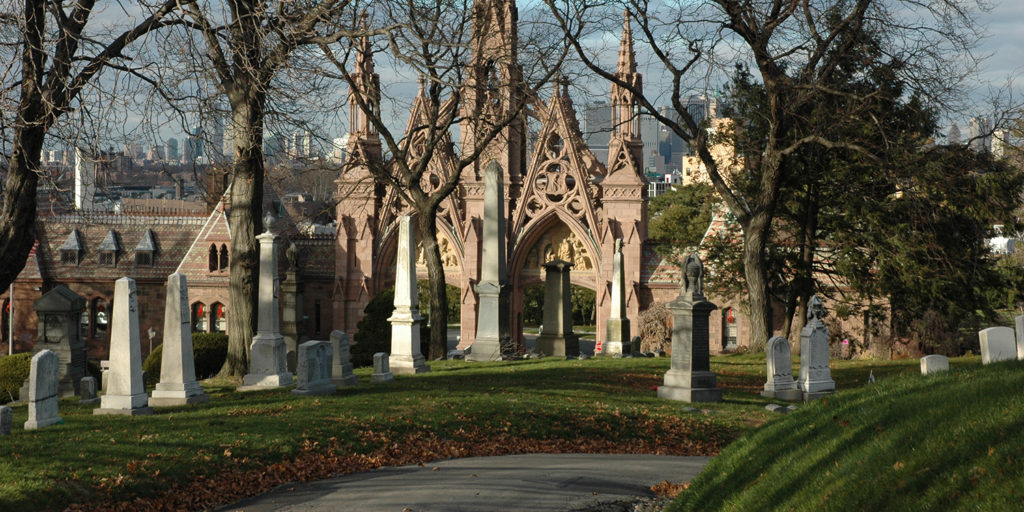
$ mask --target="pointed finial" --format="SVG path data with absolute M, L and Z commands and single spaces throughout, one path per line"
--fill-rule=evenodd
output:
M 626 72 L 631 73 L 635 73 L 637 68 L 633 43 L 633 39 L 630 21 L 630 14 L 628 9 L 625 9 L 623 14 L 624 16 L 624 23 L 620 47 L 618 65 L 618 72 L 622 73 Z
M 417 81 L 418 88 L 417 95 L 419 96 L 423 96 L 424 94 L 424 90 L 425 78 L 423 74 L 419 74 Z

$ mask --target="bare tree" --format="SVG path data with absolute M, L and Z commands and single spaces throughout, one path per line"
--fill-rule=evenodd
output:
M 151 5 L 144 3 L 142 20 L 116 35 L 103 28 L 95 28 L 105 20 L 89 23 L 101 17 L 94 11 L 94 0 L 79 0 L 75 2 L 37 1 L 27 0 L 20 5 L 15 2 L 5 3 L 2 13 L 5 46 L 21 50 L 9 54 L 10 60 L 4 63 L 4 95 L 9 98 L 17 94 L 17 100 L 9 102 L 16 112 L 9 125 L 14 133 L 3 135 L 11 144 L 6 169 L 7 173 L 0 212 L 0 276 L 0 289 L 8 287 L 22 269 L 36 236 L 35 224 L 41 153 L 46 135 L 59 119 L 80 107 L 83 90 L 108 67 L 126 67 L 131 59 L 123 53 L 150 32 L 174 22 L 166 18 L 178 2 L 171 0 Z M 116 8 L 124 13 L 133 12 L 131 5 L 117 3 Z
M 849 36 L 865 29 L 880 35 L 888 58 L 904 63 L 901 69 L 909 89 L 937 107 L 955 98 L 976 62 L 971 50 L 980 37 L 972 15 L 982 2 L 974 0 L 940 0 L 929 2 L 910 0 L 720 0 L 652 2 L 648 0 L 625 0 L 621 2 L 587 2 L 576 0 L 544 0 L 565 33 L 598 34 L 611 11 L 624 7 L 637 25 L 647 53 L 666 77 L 665 96 L 672 108 L 671 115 L 663 115 L 655 105 L 659 98 L 649 93 L 645 96 L 602 66 L 600 55 L 578 38 L 571 38 L 579 58 L 595 73 L 640 95 L 638 105 L 689 143 L 704 164 L 713 185 L 742 228 L 744 273 L 751 311 L 752 347 L 763 348 L 772 329 L 767 253 L 780 186 L 787 172 L 787 157 L 806 145 L 817 145 L 826 150 L 841 148 L 872 158 L 878 158 L 854 137 L 841 139 L 829 138 L 826 124 L 801 124 L 801 115 L 823 97 L 840 97 L 847 93 L 829 88 L 840 61 L 853 50 L 858 38 Z M 708 91 L 708 78 L 736 64 L 747 64 L 763 86 L 765 97 L 762 123 L 766 128 L 759 145 L 743 156 L 744 187 L 730 176 L 734 162 L 717 161 L 710 149 L 715 139 L 707 123 L 691 115 L 683 98 L 692 91 Z
M 199 37 L 194 47 L 199 53 L 199 59 L 211 72 L 200 79 L 208 80 L 227 103 L 234 148 L 229 179 L 230 193 L 229 223 L 231 232 L 229 350 L 221 376 L 241 376 L 248 371 L 249 347 L 255 328 L 256 281 L 259 263 L 256 236 L 262 228 L 264 172 L 263 138 L 269 96 L 274 90 L 272 82 L 289 64 L 297 50 L 307 45 L 330 44 L 351 33 L 339 27 L 350 26 L 339 22 L 338 17 L 352 0 L 304 0 L 271 3 L 255 0 L 226 0 L 215 4 L 185 3 L 181 4 L 181 17 Z
M 397 68 L 419 75 L 419 89 L 405 133 L 396 132 L 380 109 L 380 84 L 373 84 L 373 42 L 367 37 L 343 41 L 338 45 L 322 45 L 323 53 L 334 66 L 334 76 L 348 84 L 351 104 L 359 111 L 364 126 L 349 126 L 353 132 L 370 130 L 381 138 L 382 158 L 361 158 L 350 162 L 367 166 L 375 181 L 384 185 L 415 212 L 418 235 L 429 274 L 431 328 L 430 359 L 447 357 L 447 294 L 440 248 L 437 239 L 437 217 L 442 204 L 456 191 L 464 173 L 497 157 L 496 147 L 518 139 L 525 149 L 526 117 L 538 87 L 554 78 L 569 48 L 560 40 L 532 39 L 524 44 L 515 38 L 502 40 L 502 47 L 493 46 L 500 34 L 508 38 L 509 34 L 500 24 L 518 28 L 518 15 L 513 2 L 479 2 L 471 0 L 437 0 L 433 2 L 398 1 L 375 2 L 373 16 L 364 15 L 365 32 L 371 32 L 372 24 L 383 28 L 387 36 L 379 38 Z M 533 59 L 533 71 L 525 76 L 517 58 L 520 44 L 545 58 Z M 453 145 L 452 130 L 458 126 L 463 143 Z

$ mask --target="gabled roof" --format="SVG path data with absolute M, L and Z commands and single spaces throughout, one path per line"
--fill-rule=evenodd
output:
M 141 238 L 138 244 L 135 248 L 135 252 L 156 252 L 156 246 L 152 229 L 147 228 L 145 232 Z
M 84 250 L 80 240 L 80 235 L 78 229 L 74 229 L 69 233 L 67 238 L 59 250 L 64 250 L 79 251 Z
M 102 241 L 98 248 L 99 251 L 111 251 L 116 252 L 120 250 L 120 247 L 118 243 L 116 234 L 113 229 L 110 229 Z

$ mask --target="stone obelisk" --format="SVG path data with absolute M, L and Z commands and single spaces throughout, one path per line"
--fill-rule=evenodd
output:
M 722 398 L 722 390 L 716 386 L 716 375 L 710 371 L 709 336 L 709 314 L 717 307 L 707 300 L 703 293 L 703 264 L 696 254 L 692 253 L 687 256 L 683 266 L 683 284 L 680 296 L 667 305 L 673 317 L 671 365 L 664 378 L 664 385 L 658 387 L 658 397 L 668 399 L 689 402 L 720 402 Z
M 112 325 L 110 337 L 110 370 L 104 376 L 105 393 L 101 398 L 100 408 L 94 409 L 93 414 L 149 415 L 154 412 L 148 404 L 148 396 L 144 391 L 140 335 L 138 317 L 138 299 L 135 281 L 131 278 L 123 277 L 115 281 Z
M 389 357 L 389 364 L 392 374 L 413 374 L 431 371 L 421 352 L 420 327 L 423 318 L 419 313 L 416 275 L 415 246 L 412 218 L 408 215 L 400 217 L 396 261 L 396 270 L 394 304 L 394 312 L 388 319 L 392 326 L 391 353 Z
M 503 344 L 510 344 L 509 313 L 509 297 L 507 279 L 506 245 L 502 169 L 496 161 L 492 160 L 485 167 L 483 240 L 481 252 L 481 280 L 475 287 L 479 297 L 476 337 L 466 358 L 471 361 L 501 361 Z
M 279 305 L 280 284 L 277 273 L 278 268 L 277 253 L 277 236 L 271 232 L 272 217 L 269 213 L 264 220 L 265 232 L 256 237 L 260 245 L 260 260 L 258 288 L 258 314 L 257 333 L 253 339 L 250 352 L 250 373 L 244 376 L 243 385 L 237 389 L 243 391 L 284 387 L 293 385 L 293 374 L 287 371 L 286 346 L 284 339 L 280 332 Z
M 602 347 L 601 353 L 610 355 L 623 353 L 623 343 L 629 343 L 630 323 L 626 315 L 624 272 L 622 248 L 622 239 L 615 239 L 615 251 L 613 257 L 610 315 L 606 323 L 606 338 Z
M 196 379 L 192 338 L 191 333 L 187 282 L 185 274 L 175 273 L 168 276 L 166 290 L 165 309 L 160 381 L 156 386 L 149 401 L 151 406 L 171 406 L 207 402 L 210 398 L 203 390 Z

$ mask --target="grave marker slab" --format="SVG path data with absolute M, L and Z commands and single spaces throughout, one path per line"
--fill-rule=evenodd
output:
M 97 395 L 97 385 L 94 377 L 90 376 L 86 376 L 81 379 L 79 387 L 81 396 L 80 403 L 82 405 L 93 405 L 99 403 L 100 399 Z
M 332 381 L 333 350 L 331 342 L 314 340 L 300 344 L 298 348 L 297 363 L 297 388 L 291 391 L 293 395 L 329 395 L 336 391 L 337 387 Z
M 921 371 L 922 375 L 926 375 L 949 370 L 949 360 L 946 356 L 933 354 L 921 358 L 920 363 Z
M 1015 316 L 1015 337 L 1017 353 L 1017 359 L 1024 360 L 1024 315 Z
M 373 360 L 374 368 L 371 377 L 371 382 L 390 382 L 394 380 L 394 377 L 389 368 L 389 354 L 382 352 L 374 353 Z
M 350 341 L 350 337 L 345 333 L 338 330 L 333 330 L 330 336 L 333 350 L 332 373 L 332 381 L 338 386 L 343 386 L 356 385 L 358 382 L 358 377 L 353 372 L 353 366 L 351 362 Z
M 138 316 L 138 297 L 135 280 L 125 277 L 115 281 L 115 293 L 110 341 L 109 372 L 105 376 L 106 392 L 101 398 L 100 407 L 93 410 L 93 414 L 144 415 L 152 414 L 153 410 L 148 404 L 148 397 L 145 392 L 142 367 L 141 346 Z
M 798 387 L 802 393 L 805 401 L 816 399 L 835 392 L 835 383 L 830 374 L 829 334 L 823 320 L 827 313 L 820 299 L 815 295 L 808 301 L 807 314 L 808 322 L 801 332 L 801 363 L 798 383 Z
M 791 351 L 789 341 L 785 338 L 776 336 L 769 339 L 766 346 L 767 374 L 767 381 L 761 394 L 762 396 L 779 398 L 785 400 L 799 400 L 803 397 L 801 391 L 797 388 L 797 384 L 793 377 Z
M 8 406 L 0 406 L 0 436 L 10 435 L 13 427 L 13 409 Z
M 32 356 L 29 380 L 28 419 L 24 425 L 25 430 L 33 430 L 43 428 L 63 421 L 58 412 L 58 395 L 60 358 L 53 350 L 43 350 Z
M 987 328 L 979 332 L 980 347 L 983 364 L 988 364 L 1000 361 L 1017 358 L 1017 346 L 1013 329 L 1001 326 Z

